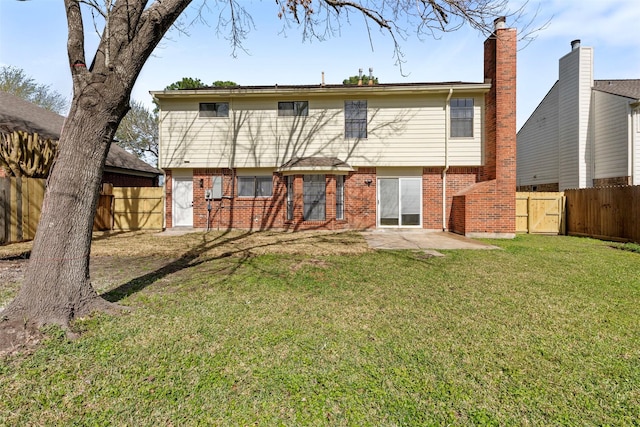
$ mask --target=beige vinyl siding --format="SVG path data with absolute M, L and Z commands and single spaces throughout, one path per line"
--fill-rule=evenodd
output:
M 517 185 L 533 185 L 558 183 L 559 164 L 558 157 L 558 97 L 559 91 L 557 82 L 552 88 L 517 134 Z
M 595 119 L 594 123 L 595 141 L 595 178 L 605 178 L 625 176 L 631 175 L 629 168 L 629 158 L 628 154 L 629 148 L 629 122 L 628 99 L 594 90 Z
M 279 117 L 277 113 L 277 102 L 290 98 L 275 98 L 239 97 L 230 100 L 229 118 L 198 118 L 198 102 L 223 102 L 229 100 L 219 99 L 162 100 L 161 127 L 162 150 L 160 156 L 160 168 L 185 167 L 277 167 L 294 157 L 324 156 L 337 157 L 353 166 L 444 166 L 445 130 L 445 93 L 427 96 L 407 95 L 403 96 L 393 95 L 367 98 L 357 97 L 353 100 L 367 99 L 368 105 L 368 134 L 366 139 L 344 139 L 344 97 L 299 97 L 294 100 L 309 100 L 309 116 Z M 449 139 L 449 165 L 480 166 L 482 157 L 482 112 L 484 108 L 484 94 L 475 97 L 474 138 Z

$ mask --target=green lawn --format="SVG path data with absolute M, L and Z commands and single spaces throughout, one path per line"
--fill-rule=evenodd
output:
M 135 308 L 131 313 L 118 317 L 100 316 L 74 324 L 82 337 L 69 343 L 60 331 L 48 330 L 48 340 L 31 355 L 16 355 L 0 361 L 0 425 L 233 425 L 344 425 L 363 426 L 436 425 L 640 425 L 640 255 L 593 239 L 524 235 L 511 241 L 490 240 L 503 250 L 443 251 L 445 257 L 428 257 L 419 252 L 399 251 L 312 254 L 307 251 L 272 252 L 240 250 L 188 259 L 192 266 L 145 274 L 119 302 Z M 362 244 L 359 236 L 344 234 L 345 246 Z

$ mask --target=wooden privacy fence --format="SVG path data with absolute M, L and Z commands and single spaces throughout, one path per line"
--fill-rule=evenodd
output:
M 163 226 L 164 213 L 163 208 L 164 192 L 162 187 L 114 187 L 110 184 L 104 184 L 98 201 L 94 222 L 94 229 L 103 231 L 110 230 L 125 231 L 146 229 L 151 230 L 161 230 Z
M 565 197 L 562 192 L 518 192 L 516 195 L 516 232 L 520 233 L 543 234 L 564 234 L 566 223 Z
M 588 236 L 602 239 L 640 242 L 640 186 L 620 186 L 618 187 L 608 187 L 566 190 L 568 215 L 567 224 L 567 235 Z
M 46 180 L 42 179 L 28 178 L 5 177 L 0 179 L 0 243 L 4 243 L 34 239 L 37 226 L 39 220 L 42 203 L 44 197 L 45 185 Z
M 147 230 L 161 230 L 163 226 L 164 210 L 163 187 L 130 187 L 114 188 L 110 185 L 105 184 L 100 196 L 94 220 L 94 230 L 112 230 L 125 231 L 146 229 Z M 7 243 L 33 239 L 37 228 L 45 189 L 46 180 L 30 178 L 0 178 L 0 243 Z

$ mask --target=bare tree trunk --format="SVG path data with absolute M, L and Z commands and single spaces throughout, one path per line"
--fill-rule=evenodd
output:
M 66 121 L 61 140 L 59 154 L 48 181 L 39 224 L 24 281 L 19 293 L 3 314 L 8 317 L 20 316 L 39 326 L 45 324 L 58 324 L 66 328 L 69 321 L 76 317 L 85 315 L 96 309 L 109 309 L 109 303 L 98 296 L 90 283 L 89 266 L 92 228 L 104 164 L 109 148 L 111 139 L 121 118 L 126 113 L 128 96 L 104 89 L 91 94 L 84 93 L 82 99 L 74 98 L 70 115 Z M 109 106 L 107 110 L 94 108 L 96 101 Z M 113 100 L 105 100 L 104 96 L 110 92 Z
M 148 0 L 117 0 L 104 10 L 105 28 L 93 62 L 87 68 L 85 56 L 83 24 L 80 0 L 65 0 L 68 28 L 67 48 L 74 92 L 71 109 L 61 134 L 58 156 L 50 173 L 39 223 L 24 281 L 18 295 L 0 315 L 0 322 L 10 327 L 0 328 L 0 349 L 21 332 L 14 330 L 17 325 L 36 327 L 46 324 L 57 324 L 66 329 L 71 320 L 98 310 L 110 310 L 116 307 L 100 297 L 90 283 L 89 269 L 92 229 L 103 169 L 111 142 L 119 124 L 129 108 L 129 98 L 134 84 L 147 59 L 167 31 L 191 0 L 157 0 L 147 7 Z

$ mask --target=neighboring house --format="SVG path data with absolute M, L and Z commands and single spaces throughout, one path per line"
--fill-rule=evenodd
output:
M 366 85 L 244 86 L 151 92 L 160 105 L 160 147 L 159 164 L 166 174 L 166 227 L 266 229 L 342 229 L 407 228 L 449 230 L 470 236 L 513 237 L 515 230 L 515 126 L 516 30 L 505 27 L 504 19 L 496 20 L 496 31 L 485 43 L 485 81 L 480 83 L 457 82 Z
M 22 130 L 31 133 L 37 133 L 41 136 L 55 140 L 59 139 L 65 118 L 57 113 L 47 110 L 6 92 L 0 92 L 0 132 L 12 132 L 16 130 Z M 136 156 L 128 152 L 115 144 L 112 144 L 104 167 L 102 183 L 112 183 L 116 187 L 145 187 L 158 186 L 159 177 L 162 172 L 141 160 Z M 0 167 L 0 178 L 6 172 Z
M 571 42 L 571 51 L 559 60 L 559 78 L 517 134 L 517 184 L 520 191 L 561 191 L 566 189 L 618 185 L 640 185 L 640 80 L 593 80 L 593 48 L 582 47 L 579 39 Z

